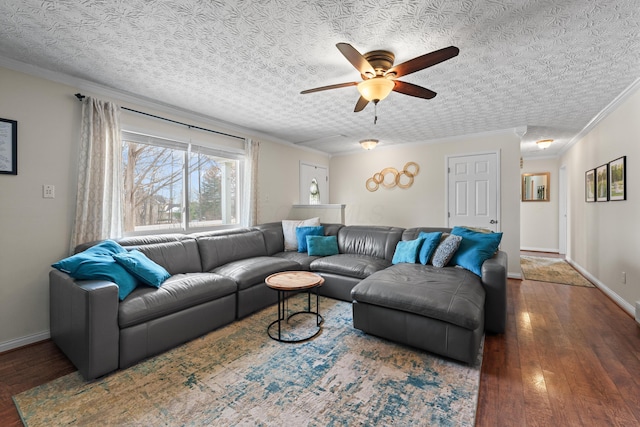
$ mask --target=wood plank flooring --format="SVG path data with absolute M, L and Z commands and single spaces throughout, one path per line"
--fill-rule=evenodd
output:
M 531 281 L 508 280 L 508 320 L 507 331 L 504 335 L 486 336 L 476 426 L 623 426 L 640 425 L 640 328 L 635 321 L 597 288 L 586 288 Z M 0 354 L 0 426 L 18 426 L 22 424 L 10 396 L 71 372 L 75 369 L 50 340 Z

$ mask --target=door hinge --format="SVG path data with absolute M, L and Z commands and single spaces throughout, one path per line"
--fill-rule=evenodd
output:
M 451 216 L 449 211 L 448 214 L 448 218 L 452 217 Z

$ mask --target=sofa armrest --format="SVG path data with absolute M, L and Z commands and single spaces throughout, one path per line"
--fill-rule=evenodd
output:
M 485 331 L 492 333 L 504 333 L 506 328 L 507 304 L 507 274 L 508 270 L 507 261 L 508 261 L 506 252 L 498 251 L 492 258 L 484 262 L 482 266 L 482 282 L 486 292 L 485 301 Z
M 50 322 L 51 338 L 77 368 L 85 379 L 94 379 L 117 369 L 119 365 L 118 286 L 110 281 L 94 280 L 76 281 L 68 275 L 57 270 L 51 270 L 50 275 Z

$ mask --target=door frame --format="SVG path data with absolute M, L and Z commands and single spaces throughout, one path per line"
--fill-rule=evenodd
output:
M 467 153 L 454 154 L 445 156 L 444 174 L 445 176 L 445 210 L 444 214 L 446 227 L 450 228 L 449 205 L 449 161 L 451 158 L 462 157 L 467 157 L 491 154 L 496 155 L 496 186 L 497 184 L 496 193 L 496 216 L 497 224 L 496 231 L 498 232 L 502 230 L 501 211 L 501 150 L 500 149 L 493 151 L 486 151 Z
M 568 195 L 567 182 L 568 174 L 566 165 L 562 165 L 559 169 L 558 180 L 558 213 L 559 217 L 558 232 L 559 233 L 558 240 L 558 250 L 561 255 L 566 255 L 567 251 L 568 233 Z
M 321 204 L 328 204 L 330 200 L 329 194 L 330 190 L 329 167 L 328 165 L 315 164 L 307 161 L 300 160 L 299 163 L 298 193 L 299 204 L 305 205 L 309 204 L 308 197 L 304 202 L 300 199 L 302 195 L 302 166 L 304 165 L 313 167 L 317 168 L 321 168 L 326 170 L 326 203 L 322 203 L 323 196 L 321 191 Z

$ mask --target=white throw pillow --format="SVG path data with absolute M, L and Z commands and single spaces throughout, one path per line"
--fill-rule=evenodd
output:
M 300 226 L 319 226 L 320 222 L 319 217 L 316 217 L 305 220 L 282 220 L 282 225 L 284 237 L 284 247 L 285 251 L 298 251 L 298 243 L 296 233 L 296 228 Z

